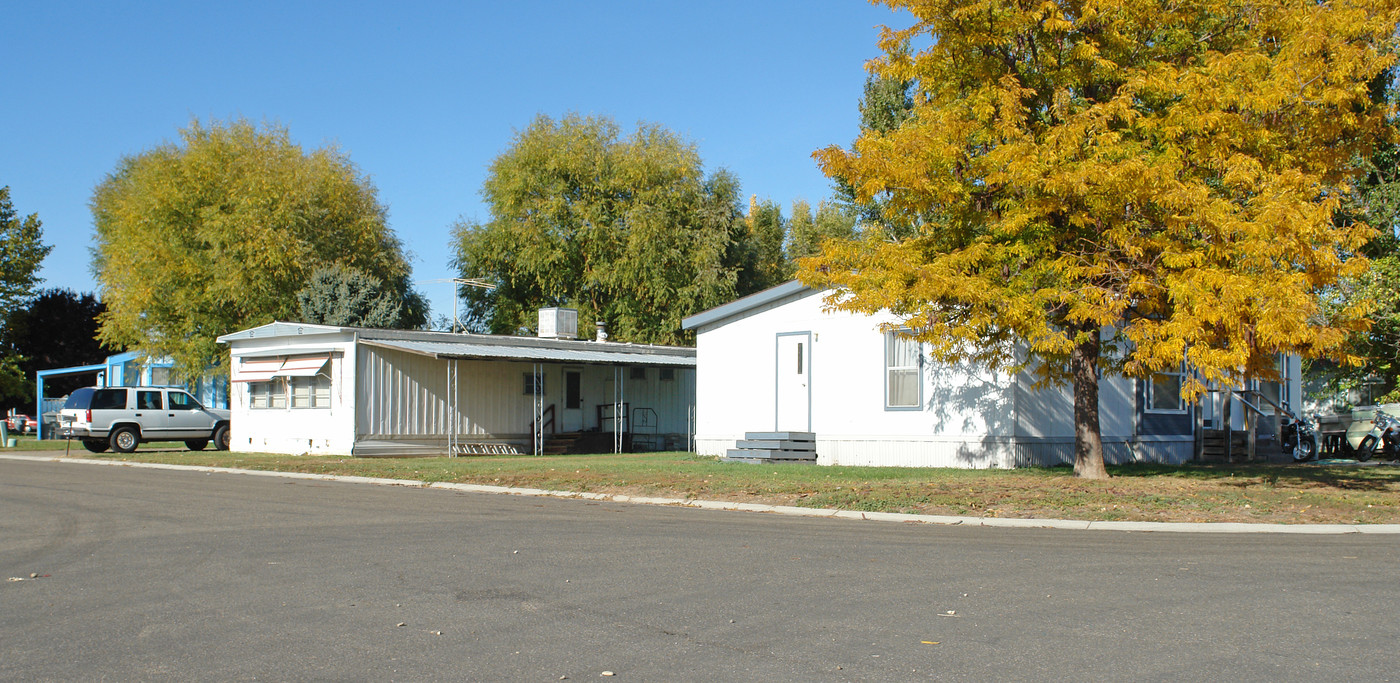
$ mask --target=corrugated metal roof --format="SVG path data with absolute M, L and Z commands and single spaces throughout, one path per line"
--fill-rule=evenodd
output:
M 361 339 L 360 343 L 445 359 L 501 359 L 593 364 L 695 367 L 696 361 L 693 349 L 668 349 L 669 353 L 646 352 L 642 349 L 656 349 L 652 347 L 633 348 L 623 344 L 580 342 L 573 343 L 574 348 L 556 348 L 495 343 L 491 344 L 473 343 L 469 341 L 434 341 L 375 339 Z M 584 343 L 593 348 L 576 348 Z

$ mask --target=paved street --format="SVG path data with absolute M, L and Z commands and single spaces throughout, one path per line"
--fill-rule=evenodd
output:
M 235 475 L 0 460 L 0 680 L 405 680 L 834 681 L 971 680 L 1390 680 L 1400 671 L 1400 543 L 1395 536 L 1210 535 L 948 527 L 683 509 Z

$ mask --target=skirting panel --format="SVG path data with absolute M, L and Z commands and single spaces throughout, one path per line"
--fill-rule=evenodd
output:
M 824 438 L 817 433 L 817 464 L 851 466 L 942 467 L 972 469 L 1072 465 L 1074 457 L 1073 439 L 949 438 Z M 1105 463 L 1111 464 L 1146 463 L 1181 464 L 1192 460 L 1194 444 L 1189 435 L 1179 440 L 1113 440 L 1107 437 L 1104 442 Z M 696 439 L 697 454 L 722 457 L 742 437 L 703 436 Z

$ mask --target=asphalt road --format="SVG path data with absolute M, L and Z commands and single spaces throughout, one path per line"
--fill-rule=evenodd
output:
M 0 460 L 0 680 L 160 680 L 799 681 L 1010 680 L 1390 680 L 1400 673 L 1400 543 L 1395 536 L 1206 535 L 946 527 L 699 510 L 260 477 Z

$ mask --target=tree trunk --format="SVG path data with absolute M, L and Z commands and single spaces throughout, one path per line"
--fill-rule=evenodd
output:
M 1097 368 L 1099 353 L 1098 329 L 1096 327 L 1087 333 L 1087 338 L 1071 351 L 1071 368 L 1074 395 L 1075 459 L 1074 470 L 1077 477 L 1090 479 L 1109 479 L 1104 463 L 1099 414 L 1099 390 Z

